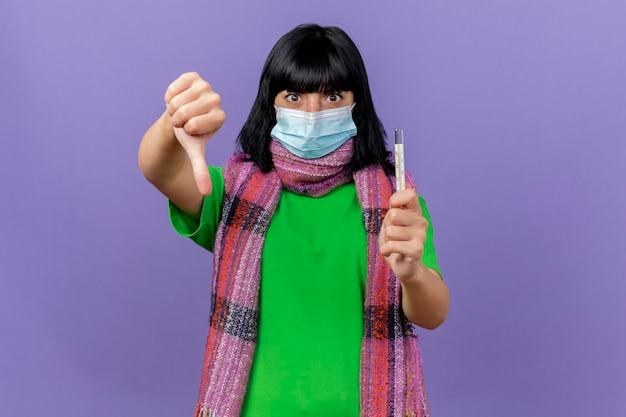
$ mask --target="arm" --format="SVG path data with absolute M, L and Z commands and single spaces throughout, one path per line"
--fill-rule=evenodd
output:
M 422 214 L 415 190 L 409 189 L 396 192 L 390 197 L 390 208 L 383 222 L 379 237 L 380 251 L 401 283 L 402 291 L 402 305 L 404 312 L 409 320 L 416 325 L 429 329 L 435 329 L 444 322 L 449 308 L 450 297 L 448 288 L 436 271 L 426 268 L 421 261 L 428 223 Z
M 202 206 L 203 196 L 211 193 L 211 181 L 204 157 L 207 142 L 223 124 L 225 120 L 225 114 L 221 107 L 221 97 L 196 73 L 187 73 L 182 75 L 169 86 L 165 95 L 166 110 L 154 124 L 146 131 L 139 147 L 138 160 L 139 166 L 146 179 L 182 210 L 193 217 L 198 217 Z

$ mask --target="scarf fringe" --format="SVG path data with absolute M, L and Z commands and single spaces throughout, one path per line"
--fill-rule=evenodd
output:
M 194 417 L 218 417 L 218 415 L 216 411 L 211 411 L 205 406 L 201 406 L 199 403 L 196 407 L 196 411 L 194 415 Z

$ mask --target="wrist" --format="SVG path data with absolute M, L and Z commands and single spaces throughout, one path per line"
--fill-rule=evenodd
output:
M 168 113 L 163 113 L 153 124 L 144 135 L 140 145 L 138 159 L 139 166 L 144 175 L 151 183 L 155 184 L 166 181 L 179 171 L 186 158 L 186 152 L 178 142 L 174 133 L 174 129 L 170 121 Z

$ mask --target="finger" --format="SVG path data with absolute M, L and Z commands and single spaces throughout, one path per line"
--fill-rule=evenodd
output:
M 194 101 L 189 102 L 174 111 L 170 112 L 170 106 L 168 106 L 168 111 L 173 126 L 178 127 L 185 127 L 186 132 L 192 134 L 202 134 L 217 130 L 221 127 L 225 119 L 225 114 L 223 110 L 220 106 L 220 99 L 218 95 L 214 97 L 203 97 Z M 187 126 L 188 123 L 195 119 L 195 121 Z
M 426 228 L 422 228 L 421 225 L 416 227 L 409 227 L 397 225 L 390 225 L 385 228 L 385 240 L 388 241 L 392 240 L 397 241 L 409 241 L 414 240 L 417 242 L 421 241 L 425 241 L 426 233 Z
M 401 208 L 393 208 L 389 209 L 384 219 L 383 226 L 387 228 L 392 225 L 403 226 L 408 226 L 412 224 L 417 219 L 417 214 L 406 209 L 403 207 Z
M 205 158 L 205 153 L 206 145 L 202 144 L 197 147 L 190 149 L 187 151 L 189 159 L 191 163 L 194 176 L 199 192 L 204 195 L 207 195 L 211 193 L 212 187 L 211 180 Z
M 404 247 L 407 245 L 402 242 L 394 241 L 389 241 L 384 244 L 380 246 L 379 250 L 381 254 L 385 257 L 394 256 L 408 257 L 409 256 L 407 249 Z
M 411 211 L 422 213 L 421 207 L 418 200 L 418 196 L 416 190 L 412 189 L 403 189 L 405 190 L 400 190 L 391 195 L 389 202 L 391 208 L 399 208 Z
M 225 114 L 220 108 L 220 111 L 216 111 L 192 118 L 188 122 L 184 124 L 183 128 L 186 133 L 193 136 L 209 135 L 211 137 L 222 127 L 225 121 Z
M 173 82 L 169 85 L 166 91 L 164 98 L 165 102 L 168 103 L 176 96 L 182 92 L 190 88 L 195 81 L 201 78 L 199 74 L 195 72 L 189 72 L 181 75 Z
M 193 103 L 200 98 L 201 92 L 190 88 L 180 91 L 167 102 L 166 103 L 166 108 L 168 112 L 172 116 L 190 104 Z
M 167 87 L 164 97 L 165 102 L 169 103 L 172 99 L 174 97 L 190 87 L 193 81 L 191 77 L 188 76 L 188 74 L 182 74 Z
M 178 91 L 166 102 L 169 110 L 173 113 L 184 105 L 198 100 L 209 105 L 219 106 L 221 103 L 221 98 L 212 88 L 209 83 L 199 78 L 197 78 L 190 83 L 187 87 Z
M 423 246 L 418 245 L 411 241 L 402 241 L 390 240 L 381 245 L 379 249 L 380 253 L 385 257 L 388 257 L 393 255 L 400 256 L 404 259 L 408 260 L 415 259 L 420 259 L 423 252 Z
M 417 194 L 415 190 L 406 188 L 408 189 L 400 190 L 392 194 L 389 201 L 390 207 L 403 208 L 408 206 L 414 204 L 417 199 Z
M 428 220 L 424 217 L 420 211 L 411 210 L 404 208 L 393 208 L 388 210 L 383 223 L 383 227 L 389 227 L 393 225 L 398 226 L 410 227 L 411 228 L 415 227 L 419 229 L 426 230 L 428 227 Z

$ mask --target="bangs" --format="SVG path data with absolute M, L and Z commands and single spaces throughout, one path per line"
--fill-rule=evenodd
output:
M 357 69 L 351 67 L 348 60 L 342 58 L 339 52 L 326 39 L 319 37 L 292 48 L 284 48 L 292 53 L 280 54 L 272 65 L 274 74 L 270 74 L 270 91 L 274 95 L 283 90 L 299 93 L 310 93 L 314 92 L 329 93 L 343 91 L 355 91 L 355 78 L 353 74 L 358 73 Z
M 312 62 L 297 61 L 285 67 L 290 67 L 276 79 L 276 93 L 283 90 L 300 93 L 310 93 L 314 92 L 327 93 L 342 91 L 350 91 L 354 89 L 349 80 L 349 72 L 344 63 L 332 60 L 327 55 L 324 62 L 311 56 L 303 57 L 303 58 Z

